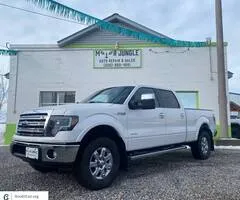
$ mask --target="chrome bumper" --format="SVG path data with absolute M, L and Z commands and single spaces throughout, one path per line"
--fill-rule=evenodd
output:
M 40 162 L 47 163 L 53 163 L 66 164 L 75 162 L 76 157 L 79 149 L 80 144 L 47 144 L 33 143 L 18 141 L 13 141 L 10 146 L 11 152 L 13 155 L 21 158 L 25 161 L 31 162 L 35 162 L 42 163 Z M 26 156 L 26 147 L 38 148 L 38 159 L 34 159 L 28 158 Z M 53 157 L 48 155 L 52 155 L 48 152 L 55 152 Z

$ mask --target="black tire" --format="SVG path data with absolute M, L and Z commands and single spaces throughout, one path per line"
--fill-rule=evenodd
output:
M 116 144 L 113 140 L 110 139 L 105 137 L 101 137 L 94 140 L 89 143 L 83 151 L 82 155 L 76 161 L 75 169 L 74 169 L 76 176 L 77 181 L 83 186 L 89 189 L 93 190 L 97 190 L 110 186 L 115 178 L 116 178 L 119 168 L 120 162 L 120 157 L 118 148 Z M 101 179 L 100 178 L 93 175 L 92 168 L 90 168 L 90 163 L 95 155 L 96 151 L 103 149 L 103 148 L 108 150 L 108 154 L 110 151 L 111 157 L 111 169 L 108 173 L 106 172 L 107 175 L 104 175 L 105 177 Z M 103 166 L 99 167 L 99 166 L 95 168 L 95 172 L 98 170 L 96 169 L 105 168 L 100 171 L 98 171 L 98 175 L 100 173 L 101 176 L 102 171 L 106 170 L 107 172 L 107 167 L 102 167 L 106 165 L 104 163 Z M 101 155 L 98 154 L 98 158 L 101 158 Z M 95 162 L 96 162 L 100 161 L 97 158 Z M 98 163 L 98 165 L 102 165 L 100 164 Z
M 49 167 L 46 167 L 34 164 L 30 163 L 30 165 L 33 169 L 42 173 L 45 173 L 54 171 L 54 169 Z
M 193 157 L 196 159 L 204 160 L 209 158 L 211 153 L 211 140 L 209 132 L 207 130 L 203 130 L 199 132 L 198 140 L 191 145 L 191 149 Z

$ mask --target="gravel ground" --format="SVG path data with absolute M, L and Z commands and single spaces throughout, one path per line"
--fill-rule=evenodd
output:
M 210 199 L 235 200 L 240 199 L 240 150 L 218 150 L 212 154 L 209 160 L 199 161 L 193 159 L 189 150 L 180 151 L 159 156 L 152 158 L 138 160 L 131 163 L 128 171 L 121 171 L 118 177 L 111 187 L 98 191 L 90 191 L 78 185 L 71 173 L 59 173 L 55 172 L 44 174 L 35 171 L 21 160 L 10 155 L 8 147 L 0 147 L 0 190 L 4 191 L 23 190 L 34 191 L 38 190 L 45 191 L 49 191 L 49 199 L 68 200 L 83 199 L 87 200 L 94 199 L 118 199 L 135 200 L 153 199 L 182 200 L 187 199 L 191 200 L 204 199 Z

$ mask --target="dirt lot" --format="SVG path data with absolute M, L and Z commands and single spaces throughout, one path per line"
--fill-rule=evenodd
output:
M 35 190 L 49 191 L 50 199 L 65 199 L 69 200 L 78 199 L 124 199 L 129 200 L 134 199 L 138 200 L 147 199 L 190 199 L 220 199 L 225 200 L 236 199 L 240 199 L 240 150 L 217 150 L 212 155 L 210 159 L 205 161 L 198 161 L 193 159 L 189 150 L 170 153 L 152 158 L 144 159 L 132 162 L 129 167 L 129 171 L 121 171 L 117 179 L 111 187 L 98 191 L 90 191 L 85 189 L 78 185 L 71 173 L 59 173 L 55 172 L 44 174 L 35 171 L 25 163 L 19 159 L 10 155 L 8 147 L 0 147 L 0 190 L 24 190 L 37 191 Z

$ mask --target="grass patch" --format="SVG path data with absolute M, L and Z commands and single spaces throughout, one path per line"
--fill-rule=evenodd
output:
M 14 133 L 15 135 L 16 129 L 16 124 L 7 124 L 6 126 L 6 130 L 4 134 L 4 144 L 8 145 L 9 144 L 11 143 Z

